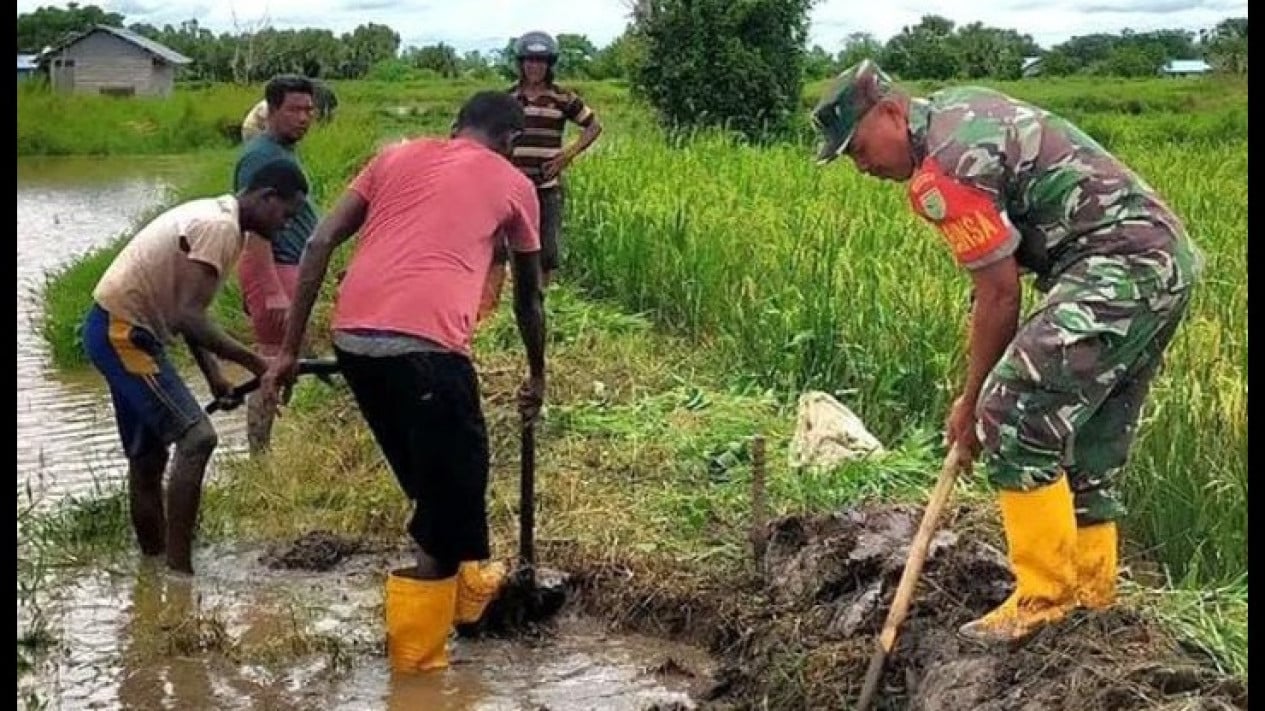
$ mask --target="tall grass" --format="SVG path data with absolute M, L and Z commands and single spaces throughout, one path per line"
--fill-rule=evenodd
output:
M 626 101 L 621 87 L 590 83 L 578 87 L 611 128 L 570 176 L 565 238 L 566 278 L 718 353 L 732 380 L 773 388 L 787 398 L 809 386 L 839 393 L 886 442 L 902 442 L 936 429 L 962 377 L 968 281 L 953 265 L 939 239 L 910 212 L 902 187 L 878 183 L 841 164 L 822 171 L 811 164 L 808 141 L 755 149 L 713 132 L 669 143 L 657 132 L 645 109 Z M 1146 409 L 1133 461 L 1125 474 L 1130 532 L 1167 565 L 1173 577 L 1193 585 L 1235 582 L 1246 569 L 1246 235 L 1246 84 L 1240 80 L 1089 82 L 1078 80 L 994 84 L 1004 90 L 1075 118 L 1165 194 L 1208 257 L 1207 275 Z M 339 84 L 340 116 L 305 140 L 301 151 L 322 205 L 328 205 L 375 145 L 399 134 L 445 133 L 460 101 L 482 85 L 471 82 L 356 83 Z M 47 333 L 56 354 L 75 353 L 73 328 L 107 257 L 96 254 L 50 281 Z M 57 114 L 79 105 L 136 112 L 170 111 L 163 120 L 174 121 L 221 95 L 235 121 L 258 93 L 258 87 L 179 92 L 168 110 L 106 99 L 49 99 L 42 111 Z M 181 192 L 184 197 L 226 190 L 232 156 L 224 150 L 207 162 L 207 176 Z M 95 126 L 83 122 L 84 146 L 108 145 L 106 135 L 132 119 L 105 112 Z M 77 145 L 72 124 L 54 123 L 38 148 Z M 219 299 L 226 317 L 238 312 L 235 290 Z M 32 97 L 19 94 L 19 153 L 23 120 Z M 805 104 L 814 100 L 818 87 L 807 88 Z M 73 364 L 75 357 L 58 355 L 58 363 Z
M 237 139 L 241 119 L 256 100 L 242 88 L 225 85 L 198 92 L 176 92 L 170 98 L 154 97 L 113 98 L 95 95 L 66 95 L 55 93 L 37 83 L 18 85 L 17 146 L 18 155 L 133 154 L 170 154 L 206 147 L 232 145 Z
M 610 135 L 599 160 L 585 161 L 573 175 L 567 218 L 568 271 L 596 294 L 616 299 L 630 309 L 649 312 L 662 326 L 711 343 L 725 353 L 734 374 L 788 391 L 812 388 L 846 392 L 848 401 L 882 438 L 891 439 L 942 418 L 961 379 L 968 279 L 955 269 L 939 238 L 908 210 L 903 188 L 867 179 L 846 164 L 818 170 L 803 146 L 751 149 L 707 133 L 676 149 L 643 134 Z M 1246 287 L 1246 97 L 1201 99 L 1226 85 L 1154 82 L 1128 87 L 1136 102 L 1176 107 L 1215 104 L 1202 115 L 1150 114 L 1140 120 L 1127 111 L 1092 114 L 1100 125 L 1113 127 L 1113 149 L 1166 196 L 1209 257 L 1207 275 L 1147 408 L 1134 459 L 1124 478 L 1133 512 L 1127 523 L 1177 576 L 1203 582 L 1233 580 L 1246 569 Z M 1094 89 L 1103 98 L 1120 94 L 1117 86 Z M 1063 100 L 1093 107 L 1093 102 L 1069 93 Z M 1102 106 L 1129 106 L 1104 98 Z M 1025 86 L 1002 87 L 1019 95 Z

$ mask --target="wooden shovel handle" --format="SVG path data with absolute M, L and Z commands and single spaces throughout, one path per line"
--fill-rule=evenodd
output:
M 920 526 L 910 547 L 910 551 L 889 612 L 878 640 L 878 644 L 870 664 L 857 708 L 861 711 L 867 711 L 875 694 L 887 656 L 894 649 L 899 629 L 907 614 L 917 582 L 928 553 L 930 542 L 935 532 L 943 509 L 951 493 L 964 461 L 959 447 L 956 443 L 946 456 L 935 487 L 924 512 Z

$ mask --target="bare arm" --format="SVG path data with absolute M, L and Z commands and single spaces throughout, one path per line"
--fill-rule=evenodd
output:
M 1018 264 L 1012 255 L 971 273 L 974 291 L 969 341 L 969 361 L 967 377 L 963 389 L 963 398 L 970 403 L 976 403 L 985 380 L 1014 337 L 1017 330 L 1021 298 Z
M 219 283 L 217 271 L 210 264 L 194 259 L 181 260 L 177 268 L 180 272 L 177 279 L 179 286 L 176 328 L 183 336 L 197 358 L 198 349 L 203 349 L 219 357 L 239 364 L 258 375 L 266 371 L 267 363 L 263 358 L 227 334 L 207 316 L 207 312 Z
M 216 384 L 225 381 L 216 359 L 211 353 L 196 345 L 186 334 L 185 341 L 197 365 L 209 384 L 214 389 Z
M 534 379 L 543 379 L 545 372 L 545 321 L 541 283 L 540 251 L 531 252 L 513 252 L 514 309 L 517 325 L 527 353 L 530 376 Z
M 368 204 L 362 196 L 353 190 L 347 190 L 333 209 L 317 226 L 302 255 L 296 293 L 288 315 L 282 350 L 292 358 L 296 358 L 303 342 L 308 320 L 326 273 L 334 250 L 358 231 L 362 225 L 367 213 Z
M 598 118 L 594 115 L 589 123 L 584 126 L 580 136 L 565 149 L 570 161 L 577 157 L 590 147 L 597 139 L 601 135 L 603 128 Z

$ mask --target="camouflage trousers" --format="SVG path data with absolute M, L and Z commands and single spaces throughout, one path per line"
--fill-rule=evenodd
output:
M 1029 490 L 1052 482 L 1064 471 L 1074 495 L 1078 525 L 1116 520 L 1126 512 L 1115 487 L 1134 441 L 1140 411 L 1170 343 L 1189 305 L 1190 291 L 1185 289 L 1139 301 L 1062 301 L 1043 304 L 1023 325 L 986 381 L 977 404 L 977 433 L 982 444 L 981 460 L 993 485 L 1006 490 Z

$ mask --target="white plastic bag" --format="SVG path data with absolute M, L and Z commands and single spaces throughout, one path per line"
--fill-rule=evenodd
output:
M 795 468 L 804 467 L 830 468 L 845 460 L 885 453 L 883 446 L 867 429 L 859 417 L 829 394 L 818 391 L 810 391 L 801 395 L 798 402 L 798 414 L 796 430 L 789 448 L 790 465 Z

